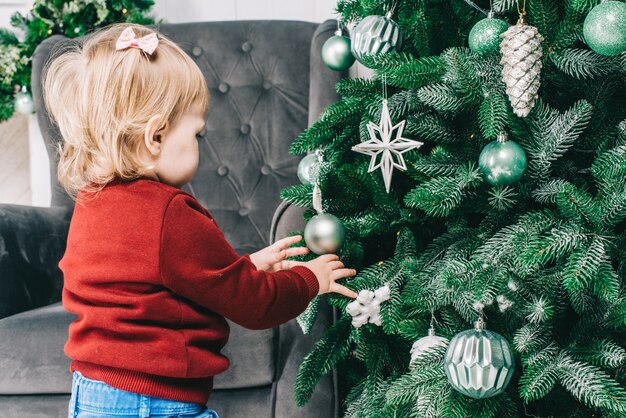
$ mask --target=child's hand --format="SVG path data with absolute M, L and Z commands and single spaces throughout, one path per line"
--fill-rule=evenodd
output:
M 326 254 L 308 262 L 299 264 L 309 268 L 317 277 L 319 284 L 319 294 L 334 292 L 352 298 L 357 298 L 357 293 L 334 281 L 356 275 L 356 270 L 344 268 L 344 264 L 340 261 L 338 256 L 334 254 Z
M 284 259 L 294 256 L 307 254 L 310 251 L 305 247 L 287 248 L 297 242 L 299 242 L 302 238 L 301 234 L 279 240 L 272 245 L 250 255 L 251 260 L 258 270 L 263 270 L 269 272 L 274 272 L 290 268 L 303 263 Z

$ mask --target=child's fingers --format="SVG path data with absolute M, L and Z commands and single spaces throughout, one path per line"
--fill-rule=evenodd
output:
M 284 254 L 284 258 L 308 254 L 309 250 L 308 248 L 304 247 L 297 247 L 295 248 L 289 248 L 287 249 L 283 252 L 280 254 Z
M 350 277 L 356 275 L 356 270 L 352 269 L 345 268 L 341 268 L 339 269 L 333 270 L 330 277 L 333 281 L 348 277 Z
M 328 266 L 333 270 L 335 270 L 340 269 L 345 267 L 343 263 L 339 260 L 335 260 L 330 262 L 329 261 Z
M 341 294 L 350 298 L 355 298 L 359 295 L 355 292 L 342 285 L 333 282 L 330 287 L 329 290 L 331 292 Z
M 281 250 L 285 249 L 294 244 L 300 241 L 301 241 L 302 237 L 301 235 L 294 235 L 296 236 L 287 237 L 280 240 L 274 243 L 273 246 L 278 249 Z
M 318 257 L 318 258 L 326 262 L 334 261 L 339 259 L 339 256 L 335 254 L 325 254 Z

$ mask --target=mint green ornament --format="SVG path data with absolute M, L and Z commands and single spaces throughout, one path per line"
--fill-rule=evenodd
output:
M 484 147 L 480 154 L 478 163 L 481 171 L 486 181 L 490 184 L 496 186 L 506 185 L 514 183 L 520 180 L 527 166 L 527 159 L 526 154 L 521 146 L 514 141 L 507 139 L 506 133 L 501 133 L 496 141 L 491 142 Z
M 345 36 L 344 37 L 339 29 L 332 38 L 331 36 L 323 45 L 321 54 L 323 62 L 331 69 L 337 71 L 342 71 L 346 70 L 356 61 L 351 51 L 351 42 L 349 38 Z
M 304 238 L 307 246 L 314 254 L 321 255 L 331 253 L 336 253 L 342 245 L 345 239 L 345 228 L 341 220 L 332 214 L 324 213 L 320 213 L 309 220 L 304 231 Z
M 297 175 L 302 184 L 311 184 L 314 182 L 317 175 L 319 164 L 318 158 L 316 154 L 309 154 L 302 159 L 298 165 L 297 170 Z
M 20 91 L 15 95 L 14 104 L 14 108 L 18 113 L 25 114 L 31 114 L 35 112 L 34 103 L 32 97 L 26 86 L 22 86 Z
M 514 362 L 511 348 L 505 338 L 496 332 L 485 330 L 483 320 L 479 319 L 475 324 L 474 329 L 464 331 L 454 336 L 449 345 L 444 360 L 444 368 L 450 385 L 460 393 L 475 399 L 484 399 L 503 393 L 510 381 L 514 371 Z
M 618 55 L 626 51 L 626 3 L 615 1 L 607 1 L 599 4 L 592 9 L 585 19 L 583 27 L 583 35 L 586 42 L 592 50 L 602 55 L 609 56 Z
M 500 48 L 500 35 L 508 29 L 508 24 L 502 20 L 493 18 L 491 12 L 488 17 L 477 22 L 470 31 L 468 41 L 470 50 L 477 54 L 484 54 L 498 52 Z

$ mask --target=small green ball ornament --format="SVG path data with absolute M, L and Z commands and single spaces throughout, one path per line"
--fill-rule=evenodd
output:
M 508 24 L 502 20 L 494 18 L 490 16 L 476 23 L 470 32 L 468 41 L 470 50 L 477 54 L 482 54 L 499 52 L 501 40 L 500 35 L 508 29 Z
M 505 338 L 496 332 L 484 330 L 484 321 L 480 320 L 475 323 L 474 329 L 464 331 L 456 335 L 450 342 L 444 359 L 445 371 L 450 385 L 460 393 L 475 399 L 484 399 L 503 393 L 510 381 L 514 371 L 514 362 L 511 349 Z
M 602 55 L 608 56 L 612 56 L 620 54 L 626 51 L 626 3 L 617 1 L 607 1 L 599 4 L 592 9 L 585 19 L 583 27 L 583 35 L 586 42 L 592 50 Z
M 349 38 L 342 35 L 341 31 L 337 31 L 334 36 L 330 38 L 324 43 L 321 54 L 323 62 L 331 69 L 337 71 L 342 71 L 346 70 L 356 61 L 351 51 L 351 42 Z
M 345 228 L 340 220 L 334 215 L 325 213 L 321 213 L 310 219 L 305 228 L 304 234 L 304 238 L 308 248 L 315 254 L 320 255 L 337 252 L 343 243 L 345 238 Z
M 506 185 L 514 183 L 520 180 L 527 166 L 527 159 L 526 154 L 521 146 L 514 141 L 507 139 L 506 133 L 501 133 L 496 141 L 491 142 L 484 147 L 480 154 L 478 163 L 481 171 L 486 181 L 490 184 L 496 186 Z
M 315 180 L 318 173 L 319 163 L 317 155 L 313 154 L 309 154 L 302 159 L 298 165 L 297 170 L 297 175 L 302 184 L 312 184 Z

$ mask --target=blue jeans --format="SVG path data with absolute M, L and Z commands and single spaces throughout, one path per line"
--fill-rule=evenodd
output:
M 218 418 L 218 414 L 200 404 L 180 402 L 132 393 L 114 388 L 102 382 L 89 379 L 83 376 L 78 372 L 74 372 L 68 418 L 97 418 L 101 417 L 122 418 L 138 417 L 145 418 L 150 417 L 171 418 L 176 417 L 199 418 Z

